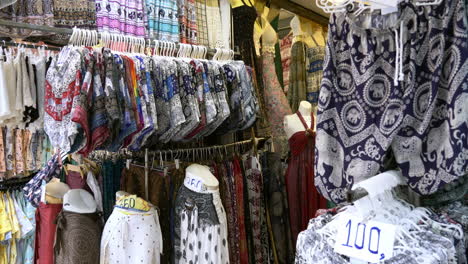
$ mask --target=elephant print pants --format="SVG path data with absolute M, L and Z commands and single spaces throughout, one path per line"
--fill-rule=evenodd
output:
M 418 193 L 424 195 L 433 193 L 446 184 L 456 180 L 468 172 L 468 29 L 463 0 L 443 0 L 441 4 L 430 6 L 415 6 L 411 3 L 400 3 L 398 12 L 385 15 L 373 13 L 364 13 L 356 17 L 351 13 L 333 15 L 330 20 L 329 32 L 324 63 L 324 74 L 320 90 L 315 155 L 315 184 L 320 193 L 329 200 L 338 203 L 345 201 L 346 193 L 354 183 L 375 175 L 384 169 L 391 151 L 408 185 Z

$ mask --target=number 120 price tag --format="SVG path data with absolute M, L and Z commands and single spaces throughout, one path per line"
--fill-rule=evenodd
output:
M 360 222 L 363 220 L 353 216 L 350 216 L 339 230 L 338 233 L 335 246 L 335 252 L 354 258 L 373 263 L 375 263 L 389 259 L 393 256 L 393 249 L 395 237 L 396 227 L 393 225 L 375 221 Z

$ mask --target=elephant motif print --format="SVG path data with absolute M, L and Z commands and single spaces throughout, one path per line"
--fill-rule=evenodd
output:
M 341 72 L 340 75 L 339 80 L 339 84 L 341 87 L 342 88 L 346 90 L 350 87 L 351 87 L 352 77 L 349 73 L 345 72 Z
M 427 109 L 429 105 L 430 95 L 430 94 L 431 93 L 427 92 L 423 94 L 418 98 L 418 103 L 417 105 L 418 109 L 417 109 L 420 113 L 424 113 Z
M 370 160 L 364 160 L 360 158 L 355 158 L 351 160 L 351 161 L 348 165 L 347 169 L 346 170 L 346 174 L 348 178 L 351 176 L 353 177 L 353 182 L 356 183 L 376 175 L 379 170 L 380 166 L 376 161 Z
M 319 96 L 319 100 L 322 105 L 326 105 L 330 97 L 330 91 L 326 88 L 322 86 L 322 88 L 320 90 Z
M 384 97 L 385 95 L 385 85 L 382 83 L 377 83 L 371 86 L 370 90 L 373 94 L 373 97 L 379 99 Z
M 341 145 L 336 138 L 330 135 L 322 129 L 318 129 L 316 136 L 316 149 L 318 157 L 316 164 L 316 171 L 321 175 L 325 175 L 325 169 L 324 165 L 327 165 L 333 167 L 329 180 L 335 186 L 341 186 L 342 182 L 343 171 L 344 151 Z
M 468 109 L 467 105 L 468 99 L 468 93 L 463 93 L 456 98 L 453 109 L 450 110 L 450 124 L 452 128 L 457 128 L 463 124 L 463 123 L 467 123 L 468 126 Z
M 357 124 L 361 117 L 360 116 L 359 117 L 360 113 L 356 108 L 351 108 L 348 112 L 346 116 L 346 119 L 350 122 L 354 124 Z
M 392 147 L 393 153 L 395 153 L 395 158 L 398 163 L 401 164 L 409 162 L 409 177 L 418 177 L 423 175 L 425 171 L 424 163 L 420 155 L 422 151 L 422 141 L 418 136 L 408 137 L 395 136 L 393 140 Z
M 429 161 L 433 162 L 433 161 L 437 160 L 435 165 L 439 166 L 443 163 L 444 159 L 451 159 L 454 155 L 452 145 L 450 141 L 450 131 L 448 122 L 444 121 L 441 126 L 431 129 L 428 135 L 426 143 L 427 143 L 427 148 L 426 152 L 429 157 Z M 435 151 L 435 156 L 433 155 Z
M 391 126 L 396 122 L 397 118 L 400 114 L 400 109 L 398 108 L 394 108 L 392 109 L 388 109 L 384 118 L 385 118 L 384 125 L 389 126 Z

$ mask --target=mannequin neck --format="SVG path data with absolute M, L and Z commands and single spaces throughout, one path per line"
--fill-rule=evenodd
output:
M 186 174 L 184 182 L 185 186 L 194 191 L 201 192 L 219 190 L 219 183 L 215 176 L 209 171 L 208 167 L 203 166 L 198 164 L 193 164 L 186 168 Z
M 312 112 L 312 105 L 309 103 L 305 101 L 304 101 L 300 103 L 298 110 L 301 114 L 303 116 L 311 116 Z

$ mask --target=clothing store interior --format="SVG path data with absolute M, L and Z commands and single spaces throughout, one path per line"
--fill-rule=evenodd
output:
M 0 264 L 372 264 L 468 264 L 468 0 L 0 0 Z

